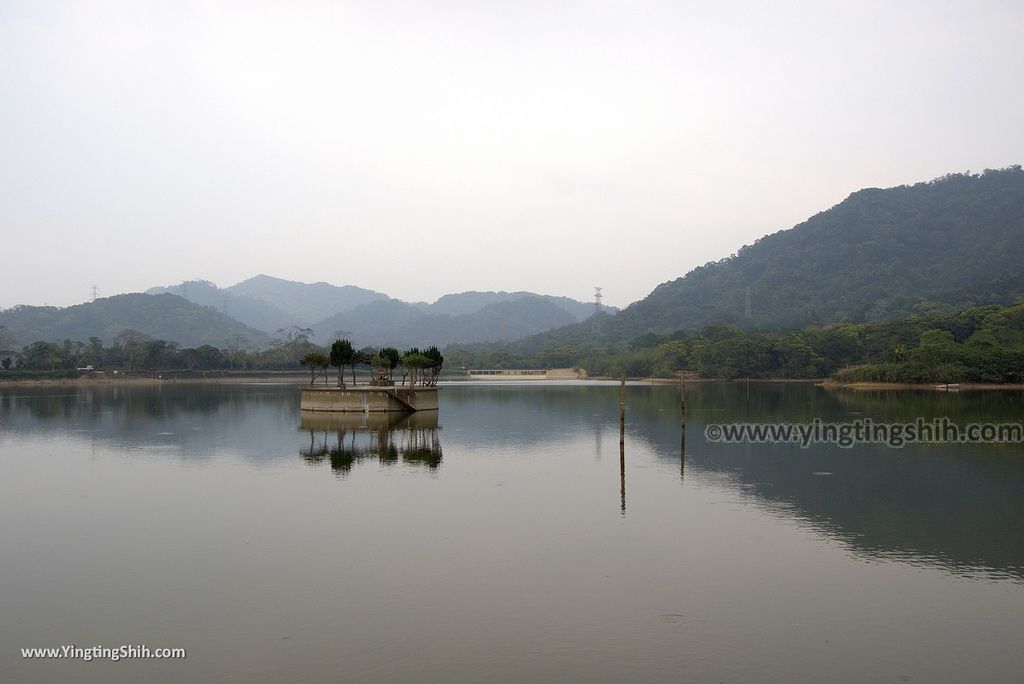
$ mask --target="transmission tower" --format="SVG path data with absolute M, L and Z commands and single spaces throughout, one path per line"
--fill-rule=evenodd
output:
M 93 284 L 90 289 L 91 293 L 91 301 L 95 301 L 98 295 L 98 289 L 97 285 Z
M 602 287 L 595 286 L 594 289 L 595 290 L 594 299 L 595 308 L 597 312 L 600 312 L 602 307 Z

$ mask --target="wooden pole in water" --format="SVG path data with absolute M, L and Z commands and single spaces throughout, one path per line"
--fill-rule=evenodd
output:
M 680 478 L 683 480 L 685 468 L 685 458 L 686 414 L 685 399 L 685 384 L 682 373 L 680 373 L 680 432 L 681 436 L 680 447 Z
M 620 441 L 620 511 L 624 516 L 626 509 L 625 471 L 624 443 Z
M 685 400 L 685 385 L 682 374 L 680 374 L 680 413 L 681 427 L 685 430 L 685 415 L 686 411 Z
M 620 378 L 620 445 L 624 444 L 625 418 L 625 406 L 624 401 L 625 381 L 624 372 Z
M 680 432 L 681 433 L 680 448 L 680 479 L 683 480 L 685 473 L 685 440 L 686 438 L 685 423 Z

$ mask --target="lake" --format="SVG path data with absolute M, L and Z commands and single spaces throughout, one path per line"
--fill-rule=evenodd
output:
M 682 440 L 676 386 L 628 385 L 625 442 L 620 461 L 618 383 L 444 385 L 437 416 L 300 416 L 298 385 L 262 384 L 0 388 L 0 682 L 293 682 L 724 681 L 1020 682 L 1024 676 L 1024 452 L 1019 444 L 798 445 L 713 442 L 704 431 L 717 424 L 929 420 L 947 416 L 955 423 L 1021 420 L 1022 392 L 837 392 L 801 383 L 695 383 L 687 386 L 687 429 Z M 139 645 L 187 649 L 185 660 L 28 659 L 21 648 Z

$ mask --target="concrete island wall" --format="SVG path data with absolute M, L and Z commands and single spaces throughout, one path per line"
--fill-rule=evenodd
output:
M 438 391 L 436 387 L 358 387 L 354 388 L 303 388 L 299 407 L 303 411 L 334 412 L 395 412 L 436 411 L 438 407 Z

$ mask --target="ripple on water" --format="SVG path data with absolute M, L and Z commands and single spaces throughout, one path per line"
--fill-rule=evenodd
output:
M 665 613 L 658 616 L 658 619 L 662 622 L 667 624 L 680 625 L 703 622 L 705 620 L 698 618 L 694 618 L 681 613 Z

